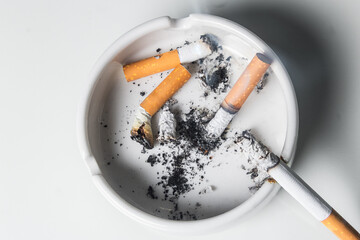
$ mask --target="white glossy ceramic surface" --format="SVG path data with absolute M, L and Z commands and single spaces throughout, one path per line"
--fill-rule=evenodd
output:
M 246 29 L 226 19 L 208 15 L 191 15 L 185 19 L 158 18 L 142 24 L 119 38 L 101 57 L 95 65 L 89 77 L 79 109 L 78 124 L 78 134 L 81 153 L 87 164 L 96 185 L 107 199 L 119 210 L 130 217 L 151 227 L 164 230 L 182 232 L 202 232 L 227 224 L 266 203 L 272 198 L 279 189 L 279 185 L 266 183 L 252 196 L 248 190 L 252 183 L 241 167 L 241 156 L 233 152 L 225 154 L 223 150 L 218 151 L 226 155 L 215 155 L 206 172 L 206 183 L 197 185 L 195 191 L 189 193 L 178 205 L 183 210 L 195 211 L 194 207 L 197 202 L 201 202 L 202 207 L 195 210 L 199 220 L 193 221 L 179 221 L 167 220 L 167 213 L 154 211 L 159 208 L 165 209 L 169 207 L 167 202 L 151 199 L 146 196 L 147 186 L 156 184 L 157 172 L 162 170 L 159 166 L 151 167 L 146 161 L 148 154 L 142 154 L 140 145 L 130 139 L 129 134 L 134 112 L 144 97 L 140 96 L 140 91 L 150 92 L 162 79 L 159 74 L 135 81 L 135 85 L 119 78 L 117 70 L 121 67 L 118 63 L 126 63 L 155 55 L 158 47 L 164 52 L 181 45 L 186 41 L 197 40 L 203 33 L 211 33 L 218 36 L 226 54 L 232 56 L 232 66 L 233 72 L 231 83 L 235 81 L 246 65 L 246 59 L 250 60 L 256 52 L 263 52 L 274 59 L 270 71 L 270 77 L 265 88 L 258 94 L 252 93 L 243 107 L 231 124 L 231 128 L 240 131 L 251 128 L 260 140 L 270 147 L 273 151 L 291 162 L 295 151 L 297 134 L 298 118 L 296 99 L 289 76 L 275 53 L 260 39 Z M 190 101 L 201 106 L 212 106 L 215 111 L 222 99 L 199 98 L 201 87 L 194 73 L 192 79 L 174 96 L 180 103 L 180 110 L 187 111 Z M 216 191 L 200 196 L 196 193 L 209 185 L 216 186 Z M 158 118 L 154 116 L 155 124 Z M 103 127 L 104 122 L 108 127 Z

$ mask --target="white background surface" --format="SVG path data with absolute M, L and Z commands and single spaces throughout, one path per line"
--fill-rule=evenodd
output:
M 257 34 L 271 46 L 284 62 L 293 80 L 300 107 L 300 136 L 294 170 L 356 228 L 360 231 L 360 149 L 359 145 L 360 93 L 360 61 L 360 32 L 359 1 L 263 1 L 205 1 L 117 1 L 8 1 L 0 0 L 0 154 L 0 239 L 177 239 L 182 237 L 154 231 L 136 223 L 123 215 L 107 202 L 93 184 L 78 150 L 76 139 L 76 115 L 79 96 L 87 74 L 98 57 L 114 40 L 133 27 L 147 20 L 160 16 L 183 17 L 193 12 L 214 13 L 237 21 Z M 322 224 L 318 222 L 284 191 L 280 192 L 266 207 L 222 231 L 200 236 L 186 236 L 195 239 L 336 239 Z

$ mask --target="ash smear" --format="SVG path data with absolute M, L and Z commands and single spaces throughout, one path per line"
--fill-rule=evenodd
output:
M 206 34 L 201 36 L 202 40 L 210 45 L 212 52 L 210 55 L 205 58 L 201 59 L 197 61 L 198 69 L 197 68 L 196 78 L 201 79 L 202 85 L 206 87 L 210 90 L 216 93 L 223 93 L 227 91 L 229 87 L 229 83 L 231 74 L 231 56 L 225 56 L 225 54 L 222 47 L 217 40 L 211 34 Z
M 267 71 L 262 78 L 260 80 L 256 86 L 256 92 L 259 93 L 260 93 L 261 89 L 262 91 L 263 89 L 266 84 L 268 80 L 268 78 L 270 74 Z
M 158 198 L 155 194 L 155 192 L 153 188 L 151 187 L 153 186 L 149 186 L 147 192 L 147 194 L 146 194 L 149 198 L 153 199 L 157 199 Z
M 185 113 L 185 119 L 178 122 L 178 126 L 177 131 L 179 135 L 179 139 L 187 142 L 191 145 L 193 149 L 196 149 L 199 153 L 207 154 L 213 150 L 221 145 L 221 138 L 213 140 L 210 140 L 207 136 L 207 132 L 205 128 L 206 124 L 214 117 L 214 113 L 205 108 L 201 109 L 196 109 L 192 108 L 186 115 Z

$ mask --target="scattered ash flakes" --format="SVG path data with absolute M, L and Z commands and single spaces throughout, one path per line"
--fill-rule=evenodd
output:
M 189 182 L 189 180 L 187 177 L 188 170 L 186 167 L 186 163 L 183 161 L 187 159 L 187 157 L 184 152 L 182 155 L 180 155 L 174 156 L 174 161 L 170 164 L 172 165 L 172 169 L 171 173 L 167 178 L 167 186 L 165 187 L 169 187 L 172 191 L 172 195 L 177 199 L 180 195 L 185 193 L 191 190 L 192 186 Z
M 266 72 L 262 78 L 260 80 L 256 86 L 256 92 L 259 93 L 261 93 L 259 92 L 263 89 L 267 82 L 270 74 L 268 73 L 270 72 Z
M 146 161 L 148 163 L 153 167 L 155 164 L 160 162 L 159 158 L 155 155 L 150 155 Z
M 185 194 L 195 189 L 195 187 L 205 182 L 206 168 L 212 162 L 212 158 L 209 154 L 219 148 L 224 140 L 221 138 L 212 142 L 208 142 L 204 133 L 206 124 L 212 117 L 214 113 L 205 108 L 193 108 L 186 114 L 176 113 L 177 127 L 177 138 L 165 142 L 157 147 L 156 152 L 152 150 L 148 150 L 150 154 L 146 161 L 153 168 L 156 164 L 164 169 L 158 173 L 158 181 L 152 188 L 160 188 L 162 193 L 158 198 L 162 201 L 168 201 L 173 204 L 173 208 L 169 213 L 168 218 L 176 220 L 192 220 L 197 219 L 197 214 L 178 210 L 178 201 L 180 197 L 185 197 Z M 212 185 L 211 189 L 216 189 Z M 206 192 L 211 192 L 208 188 Z
M 167 101 L 163 106 L 159 112 L 158 132 L 158 136 L 157 139 L 160 144 L 165 144 L 167 141 L 176 139 L 176 127 L 177 123 L 175 117 L 173 113 L 170 109 L 170 101 Z
M 253 180 L 257 177 L 259 176 L 259 172 L 258 168 L 254 167 L 250 169 L 248 169 L 246 174 L 250 175 L 250 178 Z
M 178 103 L 178 100 L 177 99 L 172 97 L 173 98 L 171 98 L 167 101 L 167 105 L 168 103 L 170 107 L 173 106 Z
M 252 186 L 248 187 L 249 190 L 251 194 L 255 194 L 257 190 L 259 190 L 264 183 L 269 179 L 269 175 L 268 174 L 261 171 L 259 171 L 257 167 L 249 167 L 245 169 L 247 175 L 249 175 L 254 184 L 254 186 Z
M 189 112 L 185 114 L 185 119 L 179 121 L 178 123 L 177 132 L 179 136 L 179 139 L 183 140 L 189 143 L 193 149 L 195 149 L 199 152 L 206 155 L 213 150 L 219 147 L 222 142 L 222 137 L 214 140 L 209 140 L 205 127 L 210 120 L 211 120 L 215 113 L 205 108 L 199 109 L 192 108 Z
M 204 94 L 205 98 L 209 93 L 209 91 L 213 91 L 215 93 L 224 93 L 228 90 L 229 86 L 229 82 L 231 75 L 231 56 L 226 56 L 221 45 L 220 45 L 218 37 L 212 34 L 205 34 L 200 36 L 200 40 L 206 43 L 210 46 L 212 53 L 206 57 L 193 62 L 188 67 L 191 67 L 192 72 L 196 72 L 196 78 L 200 79 L 202 84 L 206 89 Z M 191 41 L 185 40 L 184 44 L 177 47 L 176 49 L 180 49 L 184 46 L 192 44 L 197 41 Z M 160 77 L 162 78 L 162 73 Z
M 263 171 L 252 159 L 257 156 L 252 156 L 248 155 L 247 157 L 248 159 L 246 164 L 241 164 L 241 169 L 245 171 L 247 175 L 249 175 L 251 179 L 255 186 L 251 186 L 248 188 L 251 194 L 255 194 L 257 190 L 259 190 L 264 183 L 269 180 L 270 176 L 267 172 Z M 241 144 L 241 139 L 244 137 L 243 134 L 237 134 L 236 132 L 235 137 L 236 139 L 233 141 L 234 145 L 232 146 L 237 147 L 238 147 L 239 152 L 246 154 L 248 154 L 249 151 Z
M 198 220 L 198 216 L 195 214 L 188 211 L 181 211 L 177 210 L 175 211 L 170 211 L 170 214 L 168 214 L 168 218 L 172 220 Z
M 109 127 L 107 126 L 109 125 L 104 122 L 105 121 L 100 121 L 100 125 L 105 128 Z

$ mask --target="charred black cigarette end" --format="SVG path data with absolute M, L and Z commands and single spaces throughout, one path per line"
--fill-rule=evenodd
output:
M 131 139 L 138 142 L 146 148 L 148 149 L 152 149 L 153 148 L 153 144 L 151 141 L 151 140 L 148 135 L 144 130 L 145 123 L 144 123 L 136 130 L 137 129 L 133 129 L 131 132 Z

